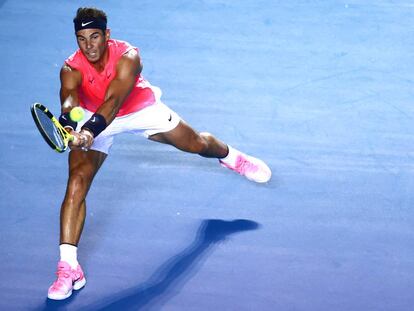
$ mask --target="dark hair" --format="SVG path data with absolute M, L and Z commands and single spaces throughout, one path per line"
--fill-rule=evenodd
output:
M 107 17 L 106 13 L 102 10 L 92 7 L 79 7 L 77 11 L 75 18 L 73 20 L 75 23 L 75 20 L 84 20 L 90 18 L 100 19 L 107 23 Z

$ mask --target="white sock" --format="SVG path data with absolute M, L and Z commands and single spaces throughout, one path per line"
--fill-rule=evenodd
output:
M 227 145 L 229 150 L 228 154 L 225 158 L 219 159 L 223 162 L 228 165 L 233 166 L 235 165 L 237 157 L 241 152 L 233 148 L 229 145 Z
M 77 247 L 73 245 L 67 244 L 61 244 L 60 247 L 60 260 L 67 262 L 74 270 L 78 266 L 77 255 Z

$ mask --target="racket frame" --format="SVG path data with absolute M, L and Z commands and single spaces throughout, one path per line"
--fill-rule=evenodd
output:
M 48 108 L 43 105 L 39 103 L 34 103 L 31 107 L 32 116 L 39 131 L 44 139 L 51 148 L 60 153 L 63 153 L 67 149 L 69 141 L 73 141 L 74 136 L 69 133 L 59 122 L 54 115 L 50 112 Z M 62 149 L 54 143 L 45 132 L 44 128 L 39 120 L 37 113 L 36 114 L 35 109 L 41 110 L 52 122 L 56 128 L 64 143 L 64 147 Z

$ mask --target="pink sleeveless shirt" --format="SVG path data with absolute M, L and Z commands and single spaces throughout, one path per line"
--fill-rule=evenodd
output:
M 79 49 L 68 58 L 65 61 L 70 67 L 79 71 L 82 76 L 82 83 L 78 90 L 78 94 L 81 106 L 92 112 L 96 112 L 99 107 L 104 101 L 106 91 L 110 83 L 116 76 L 116 66 L 119 59 L 126 53 L 132 49 L 138 50 L 138 48 L 132 46 L 128 43 L 124 41 L 110 39 L 108 42 L 108 49 L 109 55 L 107 64 L 102 72 L 97 72 Z M 140 75 L 136 77 L 135 86 L 122 104 L 117 116 L 123 116 L 140 110 L 155 103 L 155 97 L 150 84 Z

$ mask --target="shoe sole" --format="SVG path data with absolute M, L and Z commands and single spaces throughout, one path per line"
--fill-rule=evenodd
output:
M 65 295 L 60 295 L 48 294 L 48 298 L 54 300 L 63 300 L 69 298 L 72 294 L 72 290 L 71 290 Z M 73 290 L 79 290 L 85 286 L 86 282 L 86 278 L 83 278 L 82 280 L 75 282 L 73 286 Z
M 63 300 L 71 296 L 72 294 L 72 290 L 71 290 L 65 295 L 60 295 L 48 294 L 48 299 L 55 300 Z

